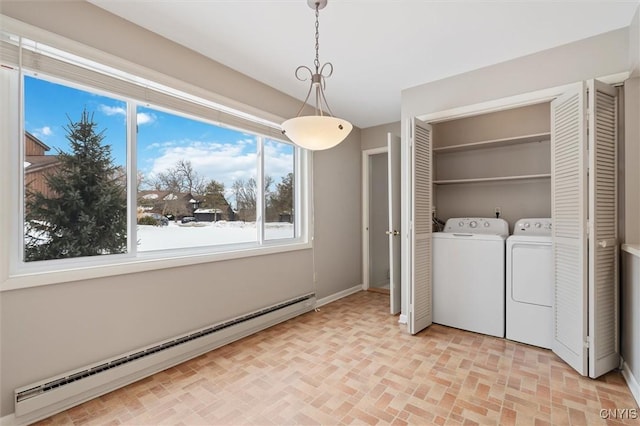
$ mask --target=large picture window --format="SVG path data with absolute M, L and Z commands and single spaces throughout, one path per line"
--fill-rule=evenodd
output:
M 183 259 L 193 256 L 225 254 L 222 258 L 258 254 L 255 250 L 291 249 L 297 245 L 307 247 L 305 207 L 301 189 L 307 184 L 305 152 L 282 139 L 277 124 L 222 106 L 197 95 L 184 93 L 52 48 L 9 36 L 2 40 L 4 76 L 15 75 L 20 82 L 14 85 L 15 95 L 9 93 L 21 110 L 15 127 L 20 135 L 20 150 L 14 150 L 20 187 L 17 192 L 20 216 L 12 218 L 12 228 L 24 230 L 15 236 L 20 249 L 14 257 L 11 270 L 20 273 L 65 270 L 70 267 L 100 265 L 134 263 L 142 255 L 144 260 Z M 37 54 L 28 48 L 37 45 Z

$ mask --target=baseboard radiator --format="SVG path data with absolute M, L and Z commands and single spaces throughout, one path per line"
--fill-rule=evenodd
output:
M 166 341 L 48 379 L 15 390 L 15 421 L 19 424 L 28 424 L 42 419 L 141 379 L 234 341 L 311 310 L 315 307 L 316 299 L 315 294 L 310 294 L 279 304 Z

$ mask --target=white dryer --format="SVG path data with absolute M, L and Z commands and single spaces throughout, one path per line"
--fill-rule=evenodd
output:
M 552 244 L 551 232 L 552 222 L 549 218 L 519 219 L 514 226 L 513 235 L 507 239 L 506 284 L 507 289 L 506 308 L 506 338 L 512 340 L 545 348 L 551 348 L 553 333 L 553 320 L 552 303 L 553 299 Z
M 453 218 L 446 221 L 444 232 L 433 233 L 433 276 L 433 322 L 470 331 L 501 337 L 505 337 L 505 239 L 508 234 L 508 224 L 504 219 L 488 218 Z

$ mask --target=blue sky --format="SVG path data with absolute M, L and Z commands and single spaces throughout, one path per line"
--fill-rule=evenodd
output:
M 256 164 L 256 142 L 252 135 L 190 119 L 152 108 L 139 106 L 137 110 L 138 132 L 137 142 L 138 170 L 148 180 L 153 180 L 154 175 L 174 166 L 180 160 L 188 160 L 202 177 L 223 182 L 228 191 L 236 179 L 247 179 L 255 176 Z M 70 119 L 75 122 L 79 120 L 84 107 L 92 114 L 99 131 L 105 130 L 103 143 L 111 145 L 114 162 L 118 165 L 126 165 L 126 102 L 113 98 L 27 76 L 25 80 L 25 129 L 53 149 L 48 154 L 55 154 L 56 148 L 69 153 L 66 128 Z M 293 146 L 269 140 L 265 145 L 265 171 L 277 182 L 293 169 Z

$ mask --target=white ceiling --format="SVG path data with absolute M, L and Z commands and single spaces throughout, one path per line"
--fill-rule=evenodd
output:
M 335 74 L 327 80 L 326 96 L 334 113 L 362 128 L 400 120 L 400 93 L 403 89 L 543 50 L 629 25 L 640 0 L 569 0 L 487 1 L 473 0 L 457 1 L 397 0 L 329 0 L 328 6 L 320 12 L 320 62 L 333 62 Z M 298 65 L 314 66 L 314 13 L 305 0 L 87 0 L 99 7 L 172 40 L 299 99 L 304 99 L 309 83 L 298 81 L 293 74 Z

